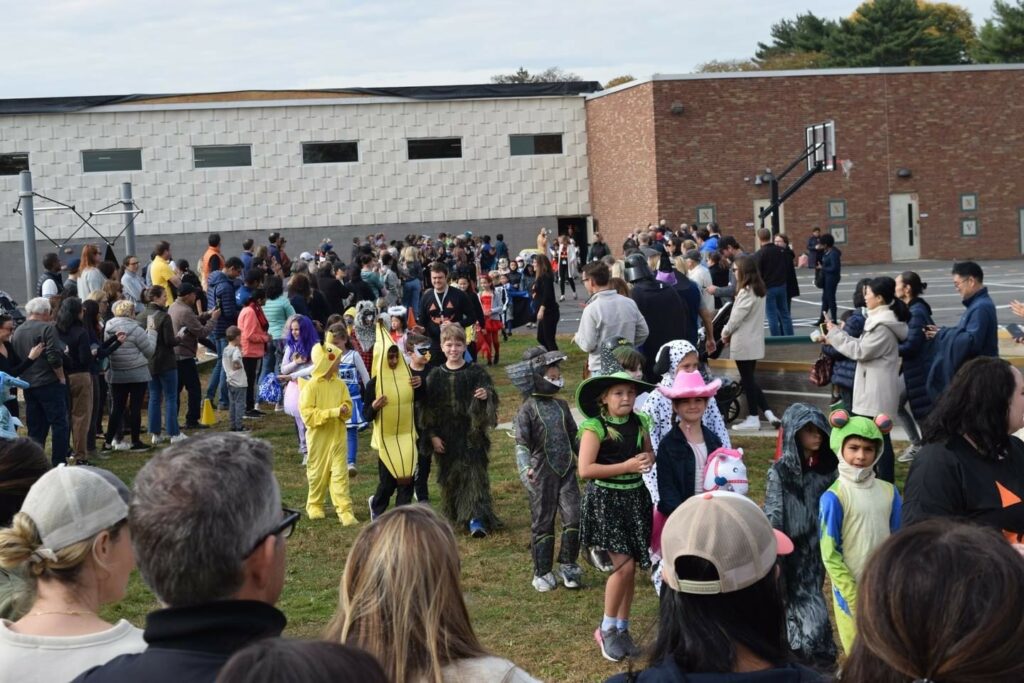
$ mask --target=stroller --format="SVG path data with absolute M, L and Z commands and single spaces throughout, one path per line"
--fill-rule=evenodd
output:
M 723 383 L 716 393 L 715 399 L 719 409 L 727 425 L 738 419 L 741 410 L 740 397 L 743 392 L 742 382 L 725 377 L 718 377 Z M 702 327 L 698 333 L 698 357 L 701 365 L 705 366 L 709 359 L 718 359 L 724 350 L 722 342 L 722 331 L 727 323 L 731 314 L 732 302 L 728 302 L 717 312 L 713 320 L 712 329 L 715 338 L 716 346 L 715 352 L 709 355 L 706 350 L 705 339 L 705 332 Z
M 26 320 L 25 316 L 19 308 L 17 303 L 11 295 L 4 291 L 0 290 L 0 314 L 6 315 L 12 318 L 16 328 Z

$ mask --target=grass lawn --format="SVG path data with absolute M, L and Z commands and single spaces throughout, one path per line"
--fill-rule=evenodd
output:
M 604 576 L 584 562 L 586 587 L 575 592 L 562 588 L 542 595 L 531 589 L 532 567 L 529 550 L 530 517 L 526 497 L 516 473 L 513 442 L 507 432 L 495 431 L 491 456 L 491 480 L 498 515 L 505 521 L 505 528 L 480 541 L 458 532 L 465 594 L 477 633 L 487 648 L 516 662 L 535 677 L 550 681 L 601 681 L 626 667 L 605 661 L 598 652 L 591 635 L 602 614 Z M 336 609 L 339 583 L 350 544 L 369 517 L 366 502 L 376 487 L 376 460 L 366 431 L 360 438 L 359 475 L 352 480 L 351 492 L 360 526 L 345 529 L 333 516 L 313 522 L 303 518 L 288 542 L 288 570 L 283 594 L 278 606 L 288 617 L 287 637 L 317 638 Z M 268 440 L 275 450 L 275 467 L 285 506 L 304 510 L 306 494 L 305 468 L 301 466 L 293 420 L 280 412 L 248 423 L 255 428 L 254 436 Z M 774 452 L 774 441 L 761 438 L 738 438 L 733 444 L 744 448 L 752 499 L 763 501 L 765 476 Z M 146 613 L 159 606 L 135 572 L 124 601 L 104 611 L 109 619 L 124 618 L 142 627 Z M 640 576 L 632 616 L 634 635 L 649 635 L 656 621 L 657 600 L 648 578 Z M 97 462 L 122 477 L 129 484 L 148 455 L 117 451 L 110 460 Z M 499 367 L 492 374 L 501 396 L 499 422 L 510 421 L 519 407 L 519 396 Z M 564 371 L 568 382 L 563 394 L 570 401 L 587 357 L 560 336 L 559 343 L 570 355 Z M 524 329 L 503 348 L 506 363 L 518 358 L 532 341 Z M 215 428 L 226 429 L 226 413 L 217 414 L 221 421 Z M 901 481 L 907 467 L 899 466 Z

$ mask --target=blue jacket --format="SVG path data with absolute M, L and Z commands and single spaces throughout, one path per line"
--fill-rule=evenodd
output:
M 924 334 L 924 327 L 934 324 L 931 314 L 931 308 L 925 300 L 919 298 L 913 300 L 909 305 L 911 316 L 908 326 L 908 338 L 899 345 L 899 353 L 903 360 L 902 367 L 909 405 L 916 420 L 922 420 L 932 410 L 933 403 L 927 392 L 927 379 L 932 360 L 932 343 Z
M 223 337 L 227 328 L 237 324 L 240 308 L 236 301 L 236 291 L 239 286 L 238 281 L 228 278 L 223 271 L 216 271 L 209 276 L 208 283 L 207 298 L 208 308 L 212 311 L 219 303 L 221 310 L 221 315 L 215 326 L 212 336 L 217 337 Z
M 832 378 L 832 384 L 841 387 L 852 390 L 856 373 L 857 362 L 846 357 L 830 345 L 823 346 L 823 351 L 834 359 Z M 855 310 L 845 322 L 843 329 L 849 337 L 858 338 L 862 335 L 866 319 L 860 310 Z
M 656 456 L 656 470 L 659 495 L 658 510 L 667 516 L 686 500 L 694 494 L 695 488 L 696 466 L 694 453 L 682 432 L 676 425 L 660 441 Z M 721 441 L 715 434 L 702 424 L 701 428 L 708 455 L 722 447 Z
M 941 329 L 934 340 L 934 358 L 928 375 L 927 388 L 929 396 L 934 400 L 939 396 L 962 365 L 975 357 L 984 356 L 998 357 L 998 333 L 996 308 L 988 294 L 987 288 L 983 287 L 963 303 L 966 309 L 956 327 Z

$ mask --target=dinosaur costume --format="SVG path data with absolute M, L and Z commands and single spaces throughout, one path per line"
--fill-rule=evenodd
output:
M 431 437 L 438 437 L 445 443 L 445 453 L 435 454 L 438 465 L 438 483 L 441 489 L 442 509 L 445 515 L 462 529 L 472 520 L 477 520 L 489 530 L 501 524 L 494 513 L 488 473 L 490 441 L 489 434 L 497 424 L 498 398 L 490 376 L 485 369 L 475 364 L 468 363 L 454 371 L 443 364 L 431 370 L 425 382 L 422 427 L 428 444 Z M 487 398 L 481 401 L 472 395 L 477 388 L 487 389 Z
M 582 573 L 576 563 L 579 552 L 580 491 L 576 475 L 577 427 L 566 401 L 555 396 L 562 386 L 551 382 L 543 375 L 547 368 L 568 358 L 561 352 L 546 352 L 543 347 L 536 347 L 524 353 L 524 360 L 508 367 L 506 371 L 513 383 L 524 395 L 524 400 L 514 420 L 517 461 L 521 477 L 529 495 L 531 515 L 531 542 L 535 576 L 544 577 L 552 571 L 555 542 L 555 514 L 560 511 L 562 527 L 559 561 L 561 574 L 578 583 Z M 526 474 L 532 470 L 532 478 Z
M 788 408 L 782 418 L 782 455 L 768 470 L 767 489 L 764 506 L 766 515 L 774 528 L 783 532 L 794 542 L 794 552 L 779 558 L 781 577 L 786 589 L 786 619 L 789 644 L 799 662 L 812 666 L 830 668 L 835 662 L 837 653 L 823 590 L 825 571 L 819 547 L 818 528 L 818 504 L 822 496 L 836 478 L 837 459 L 829 444 L 830 427 L 824 415 L 817 409 L 805 403 L 795 403 Z M 810 424 L 821 432 L 821 446 L 813 458 L 801 448 L 798 433 Z
M 832 450 L 838 454 L 838 478 L 823 495 L 820 502 L 820 552 L 831 582 L 837 627 L 844 650 L 849 653 L 856 633 L 855 618 L 857 585 L 870 554 L 891 534 L 899 530 L 901 517 L 901 497 L 893 485 L 876 478 L 873 467 L 881 456 L 884 447 L 883 432 L 891 430 L 892 422 L 886 415 L 880 415 L 873 421 L 864 417 L 850 417 L 844 410 L 836 410 L 829 416 L 832 428 L 830 443 Z M 853 435 L 876 442 L 875 462 L 869 467 L 861 468 L 848 464 L 841 454 L 845 441 Z
M 346 422 L 352 411 L 352 402 L 345 384 L 338 376 L 338 367 L 343 353 L 329 338 L 324 343 L 314 346 L 311 354 L 313 366 L 310 378 L 301 382 L 299 411 L 305 425 L 308 451 L 307 474 L 309 489 L 306 508 L 309 519 L 324 518 L 323 502 L 325 491 L 329 487 L 332 502 L 341 521 L 346 526 L 358 523 L 352 510 L 346 461 Z

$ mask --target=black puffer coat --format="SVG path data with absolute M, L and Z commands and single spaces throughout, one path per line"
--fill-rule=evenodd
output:
M 930 413 L 933 403 L 927 391 L 927 380 L 933 357 L 931 340 L 925 338 L 924 327 L 934 324 L 929 304 L 923 299 L 917 298 L 909 303 L 911 318 L 908 325 L 908 335 L 906 340 L 899 344 L 899 353 L 902 358 L 902 369 L 911 411 L 916 420 L 920 421 Z

